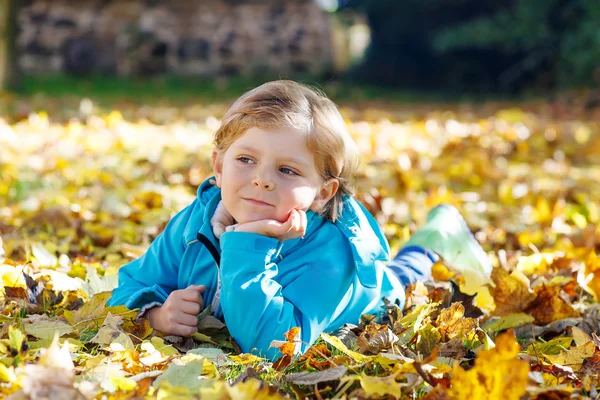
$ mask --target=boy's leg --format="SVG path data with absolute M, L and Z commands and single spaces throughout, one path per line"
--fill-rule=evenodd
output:
M 433 208 L 428 215 L 427 223 L 412 236 L 405 246 L 390 263 L 390 267 L 396 272 L 401 280 L 405 279 L 411 283 L 428 278 L 431 274 L 431 267 L 440 255 L 450 267 L 462 273 L 465 278 L 465 285 L 461 289 L 468 294 L 474 294 L 485 284 L 491 282 L 490 276 L 492 267 L 486 254 L 471 233 L 460 213 L 452 206 L 445 204 Z M 432 252 L 434 257 L 429 257 Z
M 409 285 L 414 284 L 418 281 L 425 281 L 431 277 L 432 266 L 439 258 L 436 254 L 421 247 L 417 246 L 404 246 L 392 260 L 386 266 L 393 271 L 405 287 Z

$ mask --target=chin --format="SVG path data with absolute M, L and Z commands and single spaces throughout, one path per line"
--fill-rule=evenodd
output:
M 241 215 L 239 219 L 234 217 L 238 224 L 239 223 L 245 223 L 263 220 L 268 219 L 272 220 L 276 220 L 282 223 L 286 222 L 287 221 L 288 215 L 287 215 L 282 218 L 279 218 L 275 215 L 251 213 L 247 214 Z

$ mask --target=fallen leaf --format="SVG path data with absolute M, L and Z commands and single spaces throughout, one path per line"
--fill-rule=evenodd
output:
M 490 330 L 494 332 L 498 332 L 512 328 L 514 328 L 528 324 L 534 322 L 534 318 L 528 314 L 524 313 L 512 313 L 499 318 L 486 322 L 482 327 L 485 330 Z
M 516 358 L 520 349 L 511 330 L 496 337 L 496 348 L 479 352 L 474 367 L 467 371 L 457 365 L 452 369 L 452 386 L 447 391 L 450 399 L 463 399 L 468 398 L 496 400 L 518 400 L 525 394 L 528 381 L 529 365 L 524 361 Z
M 593 356 L 595 352 L 596 348 L 595 344 L 590 341 L 583 345 L 573 347 L 560 351 L 557 355 L 550 354 L 546 354 L 545 357 L 549 362 L 563 366 L 572 368 L 573 371 L 579 371 L 582 367 L 584 360 Z
M 535 343 L 531 344 L 526 350 L 526 353 L 539 357 L 549 355 L 558 355 L 560 352 L 569 348 L 573 340 L 572 338 L 568 337 L 558 337 L 547 342 Z
M 35 314 L 28 317 L 24 327 L 26 332 L 30 335 L 34 336 L 39 339 L 48 340 L 52 340 L 56 334 L 60 337 L 66 334 L 73 332 L 73 328 L 69 325 L 57 318 L 50 319 L 47 315 L 35 315 Z
M 187 389 L 190 393 L 194 393 L 201 387 L 211 383 L 209 381 L 201 378 L 203 375 L 205 368 L 205 363 L 209 363 L 211 362 L 205 359 L 198 360 L 195 360 L 183 365 L 171 364 L 164 373 L 155 380 L 153 387 L 158 388 L 165 383 L 172 387 L 182 387 Z
M 368 361 L 372 358 L 356 352 L 348 349 L 341 341 L 339 338 L 331 336 L 325 333 L 321 333 L 321 338 L 326 342 L 334 347 L 338 350 L 352 358 L 355 361 L 360 363 Z
M 395 398 L 400 398 L 402 394 L 400 385 L 397 384 L 395 379 L 396 375 L 390 375 L 386 377 L 369 376 L 361 373 L 360 378 L 360 384 L 365 393 L 365 395 L 369 397 L 374 396 L 392 396 Z
M 510 274 L 503 268 L 494 268 L 491 277 L 496 287 L 489 287 L 489 291 L 494 299 L 495 305 L 494 315 L 502 316 L 525 311 L 532 303 L 536 299 L 536 295 L 530 288 L 530 283 L 528 278 L 519 271 L 514 271 Z
M 425 324 L 418 332 L 418 338 L 416 344 L 416 348 L 419 353 L 425 356 L 429 356 L 435 347 L 437 347 L 440 343 L 441 335 L 437 328 L 430 324 Z
M 357 345 L 361 352 L 364 353 L 377 354 L 383 350 L 388 349 L 400 339 L 386 326 L 375 324 L 369 324 L 357 339 Z
M 294 373 L 288 374 L 285 378 L 287 382 L 304 385 L 312 385 L 323 382 L 332 381 L 339 379 L 346 375 L 347 371 L 347 368 L 343 366 L 339 366 L 334 368 L 330 368 L 326 370 L 317 372 L 306 372 Z
M 135 310 L 130 310 L 123 306 L 107 307 L 106 303 L 113 293 L 109 292 L 103 292 L 95 295 L 80 308 L 75 311 L 65 310 L 63 316 L 72 327 L 80 331 L 86 330 L 97 326 L 101 326 L 109 311 L 114 315 L 124 318 L 129 318 L 134 319 L 139 312 Z
M 579 313 L 566 303 L 563 299 L 559 297 L 560 288 L 545 285 L 537 286 L 535 291 L 536 295 L 536 299 L 532 302 L 527 310 L 531 316 L 535 318 L 536 324 L 541 325 L 547 324 L 553 321 L 574 317 L 579 317 Z
M 442 310 L 436 321 L 441 338 L 442 341 L 445 342 L 458 336 L 462 336 L 478 327 L 478 321 L 473 318 L 464 318 L 464 306 L 460 303 L 453 303 L 450 308 Z
M 111 292 L 117 287 L 118 281 L 118 275 L 115 274 L 111 275 L 106 275 L 101 278 L 98 274 L 96 268 L 88 267 L 86 276 L 85 281 L 82 286 L 82 290 L 91 298 L 95 295 L 99 293 L 107 292 Z
M 131 339 L 120 327 L 123 323 L 123 318 L 119 316 L 113 316 L 109 311 L 101 327 L 96 335 L 89 342 L 97 343 L 101 345 L 114 344 L 119 344 L 126 350 L 134 350 L 134 345 Z

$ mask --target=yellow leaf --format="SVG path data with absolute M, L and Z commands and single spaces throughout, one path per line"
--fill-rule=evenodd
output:
M 489 290 L 494 300 L 496 306 L 494 314 L 501 316 L 523 311 L 536 299 L 536 296 L 530 288 L 530 283 L 528 278 L 519 271 L 516 270 L 509 274 L 503 267 L 493 269 L 491 277 L 495 284 L 495 287 L 490 287 Z
M 177 349 L 170 345 L 166 344 L 164 340 L 161 338 L 157 336 L 153 337 L 152 337 L 150 341 L 154 348 L 162 354 L 166 356 L 168 356 L 179 355 L 179 351 Z
M 417 307 L 412 311 L 401 319 L 400 322 L 401 325 L 409 328 L 398 336 L 399 340 L 399 344 L 404 345 L 408 343 L 414 336 L 415 333 L 419 330 L 424 319 L 426 317 L 437 308 L 440 302 L 432 302 Z
M 535 274 L 542 275 L 547 272 L 548 268 L 552 263 L 554 259 L 555 255 L 554 253 L 544 252 L 537 253 L 527 256 L 523 256 L 519 257 L 516 269 L 522 272 L 527 275 L 533 275 Z
M 69 333 L 73 332 L 73 328 L 71 326 L 56 318 L 49 319 L 47 315 L 34 314 L 29 316 L 24 326 L 26 332 L 30 335 L 34 336 L 39 339 L 46 340 L 52 340 L 57 332 L 59 337 Z
M 9 383 L 15 381 L 17 378 L 16 373 L 15 375 L 14 367 L 8 367 L 1 363 L 0 364 L 0 382 L 5 383 Z
M 509 331 L 497 337 L 495 349 L 480 351 L 476 360 L 474 367 L 467 371 L 458 365 L 454 365 L 452 376 L 452 386 L 448 391 L 449 398 L 459 400 L 470 398 L 475 399 L 502 400 L 518 400 L 525 394 L 528 381 L 529 365 L 524 361 L 516 358 L 519 351 L 519 346 L 516 341 L 513 332 Z
M 448 269 L 443 263 L 438 261 L 433 265 L 432 270 L 432 276 L 434 280 L 441 281 L 449 281 L 451 277 L 452 279 L 456 274 Z
M 343 353 L 349 356 L 357 362 L 361 363 L 366 362 L 372 359 L 372 357 L 366 356 L 354 351 L 348 349 L 346 345 L 338 338 L 334 336 L 329 335 L 325 333 L 321 333 L 321 337 L 322 337 L 324 341 L 328 343 Z
M 504 330 L 521 326 L 534 322 L 534 318 L 528 314 L 522 313 L 513 313 L 502 317 L 497 320 L 484 324 L 482 328 L 485 330 L 491 330 L 495 332 L 499 332 Z
M 592 338 L 587 333 L 575 326 L 571 327 L 572 332 L 572 336 L 577 346 L 582 346 L 586 344 L 591 341 L 592 341 Z
M 461 302 L 454 302 L 450 308 L 442 310 L 436 321 L 441 336 L 441 340 L 445 342 L 458 336 L 462 336 L 474 329 L 478 327 L 478 321 L 473 318 L 464 318 L 465 309 Z
M 265 359 L 249 353 L 243 353 L 241 354 L 236 356 L 234 355 L 230 355 L 229 358 L 235 362 L 244 365 L 252 363 L 265 361 Z
M 229 400 L 229 398 L 226 387 L 227 385 L 226 383 L 220 380 L 215 380 L 212 386 L 204 386 L 200 388 L 199 393 L 201 399 L 222 400 Z
M 114 387 L 115 390 L 128 392 L 136 388 L 137 382 L 130 378 L 113 375 L 109 377 L 110 384 Z
M 369 376 L 361 373 L 360 379 L 360 383 L 363 390 L 364 390 L 367 397 L 376 396 L 385 396 L 390 395 L 396 398 L 401 398 L 401 387 L 395 382 L 395 374 L 385 377 Z
M 75 311 L 65 310 L 63 315 L 67 322 L 75 328 L 80 331 L 94 327 L 101 326 L 108 312 L 122 317 L 123 318 L 135 318 L 139 312 L 135 310 L 130 310 L 123 306 L 107 307 L 106 303 L 113 294 L 110 292 L 103 292 L 95 295 L 80 308 Z
M 547 355 L 557 355 L 562 351 L 568 349 L 571 344 L 573 339 L 569 337 L 558 337 L 544 343 L 533 343 L 526 349 L 526 353 L 533 355 L 537 357 L 544 357 Z
M 558 355 L 545 355 L 545 358 L 552 363 L 572 368 L 574 372 L 581 369 L 582 364 L 585 359 L 593 356 L 597 347 L 595 345 L 591 340 L 585 344 L 581 346 L 577 346 L 566 350 L 562 350 Z
M 285 398 L 277 393 L 270 393 L 269 388 L 261 380 L 251 379 L 232 386 L 226 386 L 226 390 L 231 400 L 244 400 L 248 399 L 259 400 L 276 400 L 283 399 Z
M 544 223 L 552 221 L 552 214 L 550 206 L 547 200 L 543 197 L 539 197 L 536 206 L 533 211 L 533 217 L 535 221 L 539 223 Z
M 116 110 L 113 110 L 105 117 L 108 127 L 112 127 L 119 124 L 119 123 L 123 121 L 123 117 L 120 111 Z
M 3 264 L 4 265 L 0 265 L 0 275 L 1 279 L 0 281 L 1 287 L 17 287 L 21 288 L 26 289 L 25 279 L 23 275 L 23 266 L 15 266 Z

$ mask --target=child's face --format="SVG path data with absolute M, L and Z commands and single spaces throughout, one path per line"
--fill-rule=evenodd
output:
M 319 211 L 335 193 L 338 187 L 338 180 L 323 181 L 316 169 L 313 155 L 307 147 L 304 135 L 290 130 L 266 130 L 254 127 L 249 129 L 230 145 L 224 153 L 213 152 L 213 167 L 218 185 L 221 189 L 222 200 L 226 208 L 238 223 L 242 223 L 266 219 L 274 219 L 282 222 L 286 221 L 292 209 Z

